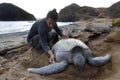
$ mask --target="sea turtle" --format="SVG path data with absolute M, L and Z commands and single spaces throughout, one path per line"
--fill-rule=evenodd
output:
M 92 56 L 91 51 L 87 45 L 80 40 L 71 38 L 67 39 L 63 39 L 59 40 L 53 47 L 52 50 L 55 56 L 56 60 L 57 61 L 53 63 L 43 67 L 39 68 L 28 68 L 27 70 L 30 72 L 38 73 L 42 75 L 45 75 L 57 73 L 62 71 L 65 70 L 66 66 L 67 68 L 68 63 L 72 63 L 78 68 L 80 69 L 78 70 L 83 70 L 85 66 L 85 64 L 86 62 L 91 65 L 94 66 L 101 66 L 108 62 L 110 60 L 111 56 L 110 54 L 106 54 L 105 56 L 95 57 Z

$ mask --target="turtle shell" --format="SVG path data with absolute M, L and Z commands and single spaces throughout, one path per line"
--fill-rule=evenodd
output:
M 57 42 L 53 47 L 52 50 L 55 55 L 57 61 L 61 61 L 65 55 L 66 58 L 67 56 L 68 62 L 72 63 L 72 55 L 71 51 L 74 47 L 79 46 L 83 48 L 84 49 L 88 49 L 88 46 L 85 44 L 80 40 L 72 38 L 67 38 L 69 39 L 62 39 Z

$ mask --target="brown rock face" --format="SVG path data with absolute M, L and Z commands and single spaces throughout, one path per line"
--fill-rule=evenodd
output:
M 74 3 L 72 4 L 68 6 L 67 6 L 60 11 L 59 14 L 59 21 L 69 21 L 67 22 L 71 21 L 75 21 L 83 19 L 88 19 L 93 17 L 97 17 L 99 14 L 99 13 L 98 9 L 97 9 L 90 7 L 84 6 L 86 7 L 81 7 L 78 5 Z
M 116 18 L 120 17 L 120 1 L 114 4 L 108 8 L 109 12 L 109 14 L 112 18 Z

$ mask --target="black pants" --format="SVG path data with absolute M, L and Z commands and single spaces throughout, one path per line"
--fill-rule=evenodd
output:
M 48 42 L 50 47 L 52 47 L 52 45 L 54 45 L 59 39 L 58 34 L 54 31 L 50 31 L 52 32 L 49 32 L 47 36 Z M 39 35 L 36 35 L 32 38 L 31 39 L 29 43 L 31 46 L 37 50 L 41 50 L 42 49 L 40 40 Z

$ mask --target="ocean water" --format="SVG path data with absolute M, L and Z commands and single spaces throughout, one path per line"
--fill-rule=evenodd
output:
M 35 21 L 0 21 L 0 34 L 5 34 L 10 33 L 21 32 L 29 30 Z M 66 25 L 73 24 L 72 22 L 57 22 L 58 26 L 62 26 Z

